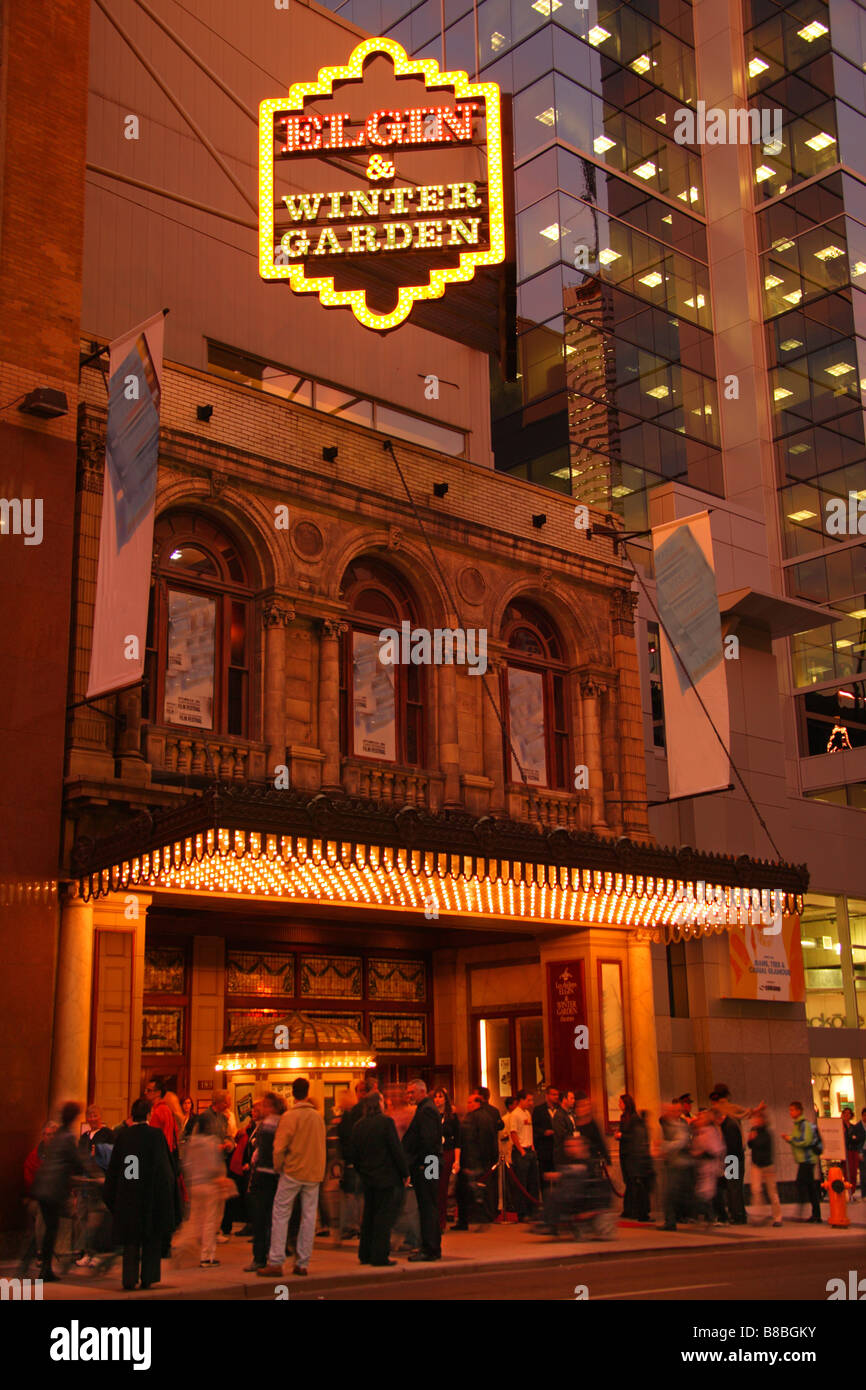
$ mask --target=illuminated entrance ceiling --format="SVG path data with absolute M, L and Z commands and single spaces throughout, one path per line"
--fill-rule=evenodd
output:
M 85 899 L 138 888 L 150 893 L 186 893 L 192 898 L 277 901 L 292 905 L 349 907 L 416 915 L 429 922 L 480 919 L 557 926 L 604 925 L 646 929 L 659 939 L 702 934 L 736 924 L 744 890 L 770 890 L 782 894 L 785 914 L 799 912 L 809 879 L 803 867 L 666 849 L 561 830 L 543 832 L 535 825 L 447 811 L 436 815 L 349 799 L 242 788 L 209 792 L 178 810 L 130 827 L 100 844 L 82 843 L 75 857 Z M 695 924 L 678 920 L 677 907 L 699 882 L 718 901 L 723 919 Z

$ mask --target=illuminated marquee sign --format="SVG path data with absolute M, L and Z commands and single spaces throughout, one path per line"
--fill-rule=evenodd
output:
M 480 266 L 500 264 L 505 258 L 504 203 L 499 87 L 493 83 L 471 83 L 465 72 L 441 72 L 435 60 L 411 60 L 397 42 L 376 37 L 359 44 L 344 67 L 320 69 L 316 82 L 293 84 L 287 99 L 267 100 L 260 105 L 260 213 L 259 268 L 263 280 L 287 281 L 295 292 L 317 294 L 323 306 L 350 306 L 357 320 L 370 329 L 387 330 L 405 322 L 416 300 L 440 298 L 449 284 L 470 281 Z M 406 90 L 407 101 L 369 110 L 371 76 L 380 94 L 396 85 Z

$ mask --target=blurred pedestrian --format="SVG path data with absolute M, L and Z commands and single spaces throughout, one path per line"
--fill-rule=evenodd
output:
M 172 1232 L 181 1224 L 183 1216 L 183 1200 L 180 1182 L 179 1126 L 177 1115 L 167 1096 L 167 1084 L 161 1076 L 154 1076 L 146 1083 L 144 1095 L 150 1106 L 147 1122 L 153 1127 L 159 1128 L 165 1137 L 174 1176 L 174 1213 L 173 1224 L 166 1238 L 161 1257 L 166 1260 L 170 1257 Z
M 486 1187 L 492 1176 L 491 1170 L 498 1160 L 498 1143 L 493 1122 L 488 1112 L 484 1109 L 482 1096 L 477 1089 L 470 1093 L 460 1132 L 460 1153 L 457 1180 L 457 1198 L 458 1220 L 453 1229 L 467 1231 L 473 1221 L 481 1230 L 489 1223 Z
M 854 1122 L 854 1111 L 849 1107 L 844 1107 L 841 1113 L 845 1151 L 845 1177 L 851 1185 L 850 1201 L 856 1200 L 859 1171 L 860 1152 L 862 1145 L 859 1138 L 858 1129 Z
M 750 1186 L 752 1207 L 759 1208 L 762 1204 L 762 1189 L 766 1188 L 770 1203 L 773 1227 L 782 1227 L 782 1211 L 777 1189 L 775 1165 L 775 1144 L 773 1134 L 768 1122 L 765 1108 L 759 1107 L 754 1113 L 748 1144 L 751 1155 Z
M 434 1261 L 441 1258 L 441 1235 L 438 1210 L 438 1187 L 442 1154 L 442 1133 L 438 1112 L 423 1080 L 417 1079 L 410 1082 L 407 1091 L 407 1098 L 416 1105 L 415 1113 L 402 1139 L 412 1184 L 418 1204 L 421 1244 L 420 1250 L 409 1255 L 409 1261 Z
M 866 1106 L 861 1111 L 860 1121 L 853 1127 L 852 1135 L 856 1140 L 859 1157 L 859 1176 L 862 1200 L 866 1201 Z
M 351 1158 L 361 1181 L 364 1198 L 358 1257 L 361 1265 L 392 1266 L 397 1262 L 390 1259 L 391 1232 L 402 1202 L 403 1189 L 410 1176 L 405 1152 L 392 1119 L 383 1112 L 381 1092 L 375 1091 L 366 1095 L 362 1103 L 362 1114 L 351 1131 Z
M 725 1145 L 720 1126 L 721 1112 L 708 1108 L 703 1110 L 694 1118 L 692 1129 L 692 1151 L 696 1165 L 695 1198 L 697 1215 L 711 1226 L 715 1219 L 715 1201 L 718 1181 L 723 1169 Z
M 683 1210 L 689 1211 L 687 1203 L 694 1186 L 692 1179 L 694 1165 L 691 1152 L 691 1133 L 679 1102 L 675 1101 L 663 1107 L 660 1116 L 661 1142 L 663 1224 L 661 1229 L 675 1231 Z
M 143 1291 L 160 1282 L 162 1252 L 174 1229 L 176 1177 L 165 1137 L 160 1126 L 148 1124 L 149 1102 L 144 1096 L 134 1102 L 131 1111 L 132 1121 L 114 1147 L 102 1192 L 104 1203 L 112 1213 L 114 1242 L 123 1248 L 122 1285 L 125 1290 L 134 1290 L 139 1282 Z
M 183 1146 L 183 1170 L 186 1188 L 190 1198 L 190 1212 L 186 1226 L 174 1246 L 175 1257 L 179 1258 L 187 1248 L 198 1247 L 200 1268 L 213 1269 L 221 1264 L 215 1257 L 218 1231 L 229 1186 L 221 1141 L 216 1133 L 203 1132 L 197 1128 Z
M 439 1086 L 433 1093 L 433 1100 L 439 1115 L 442 1134 L 442 1155 L 437 1199 L 438 1205 L 440 1230 L 444 1232 L 447 1226 L 449 1193 L 455 1164 L 455 1155 L 459 1149 L 460 1122 L 446 1090 Z
M 647 1127 L 631 1095 L 624 1093 L 619 1099 L 621 1115 L 619 1128 L 615 1136 L 620 1142 L 620 1164 L 625 1186 L 624 1204 L 622 1212 L 623 1218 L 645 1223 L 650 1219 L 650 1179 L 653 1173 Z
M 236 1132 L 236 1123 L 230 1109 L 230 1098 L 228 1090 L 218 1090 L 213 1093 L 210 1105 L 197 1116 L 196 1133 L 216 1139 L 221 1152 L 223 1161 L 223 1176 L 228 1177 L 228 1165 L 234 1150 L 234 1136 Z M 227 1201 L 223 1200 L 220 1228 L 216 1238 L 218 1244 L 225 1244 L 230 1237 L 232 1224 L 232 1215 Z M 224 1183 L 221 1189 L 224 1198 L 227 1191 L 230 1197 L 235 1195 L 235 1186 L 233 1181 L 228 1189 Z
M 299 1077 L 292 1082 L 293 1106 L 279 1120 L 274 1141 L 274 1168 L 279 1178 L 273 1206 L 271 1236 L 268 1264 L 257 1273 L 265 1277 L 281 1277 L 285 1254 L 288 1225 L 296 1200 L 300 1197 L 301 1213 L 293 1275 L 307 1276 L 314 1241 L 319 1190 L 325 1175 L 326 1161 L 326 1136 L 324 1120 L 309 1097 L 309 1080 Z
M 279 1178 L 274 1166 L 274 1141 L 280 1117 L 285 1111 L 285 1103 L 279 1095 L 269 1092 L 258 1098 L 253 1107 L 255 1123 L 250 1142 L 250 1169 L 248 1199 L 253 1235 L 252 1261 L 245 1272 L 254 1272 L 266 1265 L 268 1260 L 273 1204 Z
M 43 1126 L 38 1144 L 28 1154 L 23 1167 L 23 1175 L 24 1187 L 23 1198 L 27 1215 L 27 1233 L 18 1268 L 18 1277 L 22 1278 L 27 1277 L 32 1259 L 40 1254 L 45 1228 L 39 1205 L 31 1192 L 36 1174 L 44 1161 L 48 1143 L 58 1129 L 57 1121 L 49 1121 Z
M 487 1177 L 484 1196 L 486 1217 L 489 1222 L 496 1221 L 499 1210 L 499 1180 L 498 1161 L 502 1156 L 501 1139 L 504 1135 L 504 1122 L 501 1112 L 490 1100 L 490 1089 L 480 1085 L 477 1089 L 480 1100 L 480 1107 L 489 1117 L 493 1124 L 497 1142 L 497 1167 L 495 1172 Z
M 359 1237 L 361 1222 L 361 1183 L 351 1159 L 351 1137 L 354 1126 L 361 1118 L 363 1111 L 363 1102 L 367 1094 L 367 1083 L 363 1080 L 356 1083 L 354 1089 L 355 1100 L 352 1104 L 348 1090 L 341 1099 L 342 1112 L 337 1132 L 339 1154 L 342 1164 L 340 1211 L 341 1235 L 342 1239 L 351 1239 Z
M 534 1146 L 534 1136 L 531 1099 L 527 1091 L 521 1089 L 517 1094 L 515 1105 L 506 1118 L 505 1127 L 510 1139 L 511 1149 L 509 1156 L 513 1179 L 513 1199 L 518 1221 L 534 1218 L 540 1206 L 541 1186 L 538 1159 Z
M 814 1173 L 817 1140 L 816 1127 L 805 1119 L 802 1102 L 792 1101 L 789 1107 L 789 1113 L 793 1122 L 792 1132 L 781 1137 L 790 1144 L 797 1167 L 796 1185 L 800 1212 L 805 1204 L 811 1207 L 811 1215 L 808 1219 L 809 1224 L 821 1224 L 820 1197 Z
M 67 1212 L 74 1177 L 86 1173 L 85 1164 L 78 1148 L 78 1137 L 73 1129 L 83 1108 L 76 1102 L 67 1102 L 61 1107 L 59 1127 L 46 1145 L 44 1159 L 35 1174 L 31 1190 L 33 1197 L 38 1201 L 45 1229 L 42 1241 L 42 1257 L 39 1277 L 45 1282 L 56 1281 L 57 1277 L 53 1272 L 52 1261 L 60 1220 Z
M 744 1165 L 745 1155 L 739 1119 L 734 1117 L 734 1113 L 726 1113 L 724 1103 L 728 1098 L 723 1092 L 727 1092 L 726 1086 L 723 1091 L 715 1090 L 709 1096 L 710 1103 L 720 1112 L 720 1129 L 725 1146 L 723 1171 L 717 1186 L 715 1205 L 717 1219 L 721 1224 L 745 1225 L 747 1221 L 744 1197 L 745 1170 Z

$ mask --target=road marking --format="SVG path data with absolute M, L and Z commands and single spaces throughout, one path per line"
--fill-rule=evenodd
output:
M 727 1283 L 708 1283 L 706 1284 L 694 1284 L 679 1286 L 670 1286 L 662 1288 L 651 1288 L 607 1295 L 598 1295 L 591 1301 L 598 1301 L 636 1297 L 643 1294 L 725 1287 L 731 1286 Z

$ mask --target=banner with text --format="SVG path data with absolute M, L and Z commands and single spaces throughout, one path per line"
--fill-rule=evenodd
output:
M 90 668 L 87 699 L 134 684 L 144 673 L 159 435 L 159 413 L 165 316 L 160 312 L 111 344 L 105 475 Z
M 709 514 L 704 512 L 652 528 L 658 609 L 661 622 L 662 687 L 670 798 L 687 797 L 728 788 L 730 781 L 729 756 L 712 729 L 706 709 L 726 747 L 729 742 L 729 710 Z

